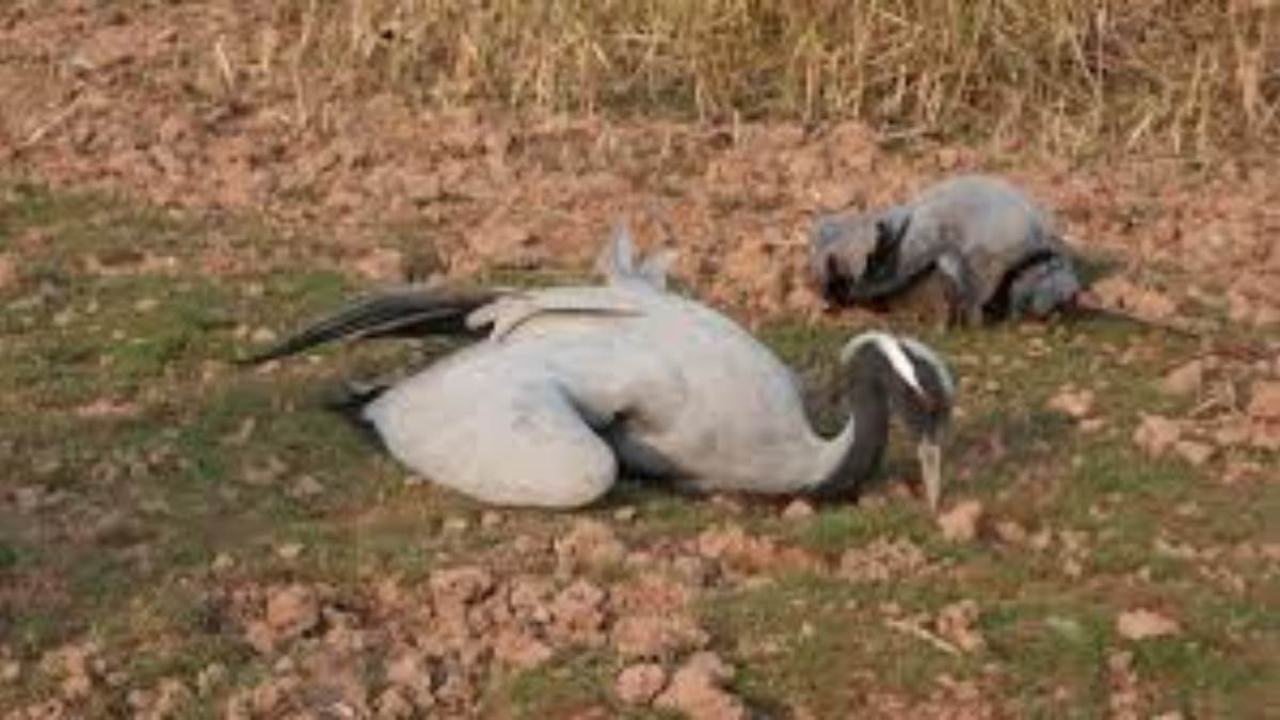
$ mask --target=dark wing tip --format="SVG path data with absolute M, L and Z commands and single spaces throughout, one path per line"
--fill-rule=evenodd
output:
M 432 334 L 471 335 L 464 321 L 469 313 L 501 296 L 505 291 L 441 286 L 411 287 L 377 293 L 358 299 L 347 306 L 314 322 L 271 346 L 234 361 L 237 366 L 253 366 L 301 352 L 309 348 L 337 340 L 358 340 L 385 337 L 414 337 Z

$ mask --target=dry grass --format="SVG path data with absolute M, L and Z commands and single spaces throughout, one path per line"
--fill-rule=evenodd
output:
M 290 0 L 279 5 L 271 44 L 290 55 L 294 66 L 349 74 L 362 88 L 391 89 L 431 103 L 452 104 L 485 101 L 557 111 L 674 114 L 717 123 L 765 116 L 813 122 L 850 118 L 865 121 L 886 132 L 978 137 L 1075 153 L 1106 145 L 1194 154 L 1224 145 L 1280 136 L 1280 4 L 1270 0 L 1113 2 L 1109 0 L 568 0 L 528 3 L 521 0 Z

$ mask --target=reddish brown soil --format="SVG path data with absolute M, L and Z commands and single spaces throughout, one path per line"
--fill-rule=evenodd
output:
M 322 238 L 323 258 L 377 279 L 396 275 L 424 256 L 452 275 L 501 266 L 585 269 L 614 219 L 631 219 L 642 244 L 671 243 L 681 252 L 675 272 L 711 300 L 740 309 L 754 320 L 780 313 L 811 313 L 818 307 L 801 274 L 808 221 L 816 209 L 886 204 L 950 172 L 982 170 L 1004 173 L 1024 185 L 1059 216 L 1072 240 L 1088 253 L 1104 249 L 1136 262 L 1124 269 L 1144 288 L 1150 284 L 1140 259 L 1170 261 L 1196 282 L 1177 285 L 1177 299 L 1200 298 L 1248 324 L 1280 320 L 1280 186 L 1275 155 L 1212 157 L 1198 167 L 1170 158 L 1124 156 L 1077 163 L 916 140 L 907 149 L 886 147 L 859 124 L 841 124 L 812 131 L 779 122 L 712 128 L 662 122 L 526 116 L 486 109 L 421 110 L 391 96 L 361 93 L 358 75 L 334 78 L 293 62 L 300 29 L 262 4 L 231 0 L 217 3 L 18 3 L 0 11 L 0 152 L 8 171 L 65 186 L 115 189 L 164 205 L 259 214 Z M 210 272 L 236 265 L 211 261 Z

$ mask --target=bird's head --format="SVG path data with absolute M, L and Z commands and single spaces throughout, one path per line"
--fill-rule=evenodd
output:
M 856 403 L 859 391 L 887 400 L 888 409 L 901 420 L 916 443 L 922 478 L 930 510 L 937 512 L 942 492 L 941 454 L 954 404 L 956 389 L 954 379 L 947 365 L 935 351 L 916 339 L 872 330 L 861 334 L 850 341 L 841 352 L 842 363 L 850 370 Z
M 818 219 L 812 229 L 809 251 L 809 280 L 814 290 L 829 304 L 836 305 L 843 303 L 850 285 L 862 277 L 870 257 L 876 247 L 876 229 L 874 220 L 868 216 L 827 215 Z
M 878 279 L 894 270 L 890 259 L 907 224 L 908 214 L 904 208 L 892 208 L 884 212 L 872 214 L 830 214 L 819 217 L 814 224 L 811 233 L 809 251 L 809 283 L 828 304 L 837 305 L 846 303 L 852 287 L 856 284 Z

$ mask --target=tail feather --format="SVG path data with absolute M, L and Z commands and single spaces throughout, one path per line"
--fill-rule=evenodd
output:
M 336 340 L 353 340 L 388 337 L 418 337 L 433 334 L 473 336 L 476 332 L 468 328 L 465 319 L 470 312 L 491 302 L 504 294 L 499 290 L 446 287 L 410 287 L 382 292 L 363 298 L 340 310 L 315 322 L 271 347 L 242 360 L 243 364 L 257 364 L 287 356 Z

